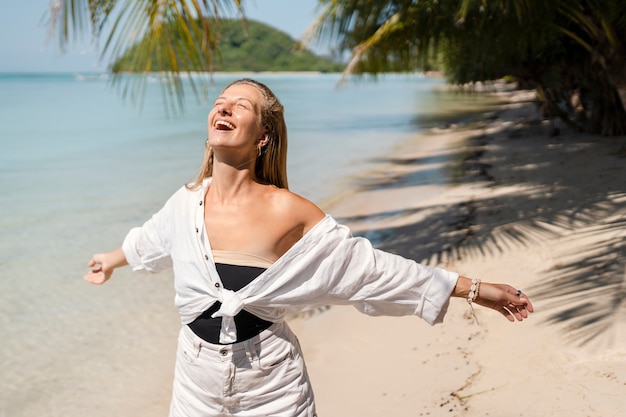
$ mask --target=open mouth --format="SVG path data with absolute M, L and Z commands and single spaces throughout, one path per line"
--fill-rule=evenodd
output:
M 215 126 L 216 130 L 229 131 L 234 129 L 236 127 L 230 123 L 224 120 L 219 120 L 215 122 Z

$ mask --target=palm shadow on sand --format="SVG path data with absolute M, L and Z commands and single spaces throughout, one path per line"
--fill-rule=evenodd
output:
M 511 246 L 526 246 L 555 238 L 603 237 L 598 243 L 577 248 L 575 253 L 562 253 L 559 264 L 544 274 L 526 291 L 544 304 L 548 322 L 562 328 L 566 338 L 581 345 L 587 344 L 599 336 L 608 336 L 612 327 L 626 312 L 626 187 L 604 182 L 603 178 L 610 171 L 626 174 L 626 158 L 617 154 L 623 139 L 568 134 L 555 137 L 549 136 L 550 126 L 527 120 L 518 120 L 503 131 L 488 134 L 483 132 L 470 139 L 470 149 L 452 158 L 461 169 L 463 182 L 484 182 L 495 191 L 488 197 L 451 206 L 428 207 L 428 215 L 415 222 L 397 227 L 369 230 L 363 233 L 378 248 L 426 263 L 439 263 L 447 259 L 486 254 L 496 255 Z M 582 193 L 579 184 L 582 178 L 563 171 L 571 168 L 570 156 L 574 153 L 596 155 L 608 147 L 617 153 L 603 156 L 604 166 L 580 168 L 581 175 L 593 176 L 584 180 L 594 182 L 593 191 Z M 408 174 L 362 186 L 365 191 L 383 187 L 406 187 L 416 183 Z M 410 209 L 377 213 L 367 217 L 370 224 L 379 219 L 414 215 Z M 504 175 L 508 172 L 530 172 L 538 170 L 564 175 L 550 175 L 534 172 L 522 183 L 516 177 Z M 496 163 L 507 167 L 494 179 L 491 174 Z M 423 160 L 388 160 L 392 163 L 421 164 Z M 496 135 L 499 139 L 496 146 L 491 146 L 485 159 L 484 145 L 494 142 Z M 530 160 L 511 157 L 512 153 L 531 155 Z M 357 217 L 347 217 L 342 219 L 348 222 L 364 219 Z

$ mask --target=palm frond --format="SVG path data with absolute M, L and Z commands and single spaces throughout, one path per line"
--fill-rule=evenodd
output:
M 348 76 L 354 73 L 357 65 L 361 60 L 363 56 L 385 38 L 391 35 L 395 31 L 402 28 L 402 23 L 400 20 L 400 15 L 397 13 L 393 15 L 378 28 L 375 33 L 363 42 L 353 48 L 352 56 L 345 68 L 343 75 L 343 82 L 345 82 Z
M 134 100 L 142 100 L 146 87 L 145 74 L 149 73 L 158 61 L 168 64 L 163 66 L 171 69 L 160 76 L 163 96 L 173 110 L 183 109 L 185 86 L 181 77 L 181 73 L 189 73 L 189 68 L 204 68 L 209 75 L 212 70 L 212 63 L 217 50 L 216 40 L 219 36 L 218 17 L 223 14 L 234 13 L 244 16 L 241 0 L 52 0 L 50 4 L 50 30 L 58 34 L 62 49 L 75 36 L 84 32 L 86 27 L 90 27 L 94 39 L 105 38 L 101 54 L 101 60 L 113 60 L 120 57 L 131 48 L 135 48 L 129 71 L 143 76 L 124 76 L 117 74 L 113 77 L 113 84 L 126 83 L 121 90 L 123 95 L 130 94 Z M 189 77 L 189 86 L 196 96 L 198 92 L 193 77 Z

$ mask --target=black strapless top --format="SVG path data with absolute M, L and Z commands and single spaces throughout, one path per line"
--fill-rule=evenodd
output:
M 271 261 L 252 255 L 229 252 L 213 251 L 216 267 L 224 288 L 237 292 L 251 282 L 262 273 L 271 265 Z M 213 305 L 188 325 L 195 334 L 209 343 L 220 344 L 219 339 L 222 321 L 221 317 L 215 318 L 210 317 L 221 307 L 221 302 L 215 302 Z M 270 326 L 272 322 L 266 321 L 242 309 L 234 318 L 237 331 L 237 339 L 234 343 L 244 341 L 257 335 Z

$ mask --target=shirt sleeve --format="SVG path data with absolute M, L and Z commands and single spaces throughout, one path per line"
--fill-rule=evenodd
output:
M 172 260 L 170 256 L 170 239 L 174 227 L 173 222 L 175 219 L 173 212 L 178 193 L 170 198 L 162 208 L 140 227 L 132 228 L 128 233 L 123 241 L 122 248 L 127 260 L 133 271 L 151 273 L 157 273 L 172 267 Z
M 348 228 L 330 221 L 330 227 L 322 233 L 307 237 L 284 259 L 280 259 L 268 272 L 273 272 L 258 300 L 260 306 L 266 302 L 274 307 L 282 307 L 293 313 L 293 306 L 299 306 L 305 310 L 331 304 L 348 304 L 369 315 L 386 315 L 390 316 L 411 315 L 419 316 L 431 325 L 442 322 L 449 303 L 449 299 L 458 278 L 458 274 L 439 268 L 422 265 L 412 260 L 374 248 L 368 239 L 351 236 Z M 254 304 L 257 298 L 252 294 L 250 301 Z M 245 308 L 253 312 L 254 306 Z
M 339 271 L 345 271 L 344 275 L 335 277 L 333 286 L 328 289 L 331 296 L 346 300 L 361 312 L 372 316 L 383 315 L 395 316 L 400 315 L 416 315 L 432 325 L 442 322 L 448 307 L 450 296 L 458 279 L 458 274 L 441 268 L 426 266 L 409 259 L 373 248 L 367 239 L 353 236 L 343 243 L 351 255 L 344 258 L 336 267 Z M 339 246 L 338 251 L 344 251 Z

